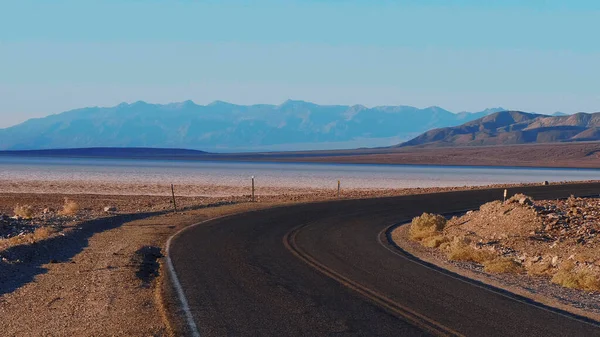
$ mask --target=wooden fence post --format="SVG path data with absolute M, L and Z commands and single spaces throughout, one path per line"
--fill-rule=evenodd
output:
M 174 185 L 172 184 L 171 183 L 172 199 L 174 207 L 174 211 L 176 214 L 177 210 L 176 201 L 174 191 Z
M 255 179 L 253 175 L 252 178 L 252 202 L 255 202 Z

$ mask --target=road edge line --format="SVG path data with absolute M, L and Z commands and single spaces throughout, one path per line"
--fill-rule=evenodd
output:
M 185 314 L 188 327 L 193 337 L 201 337 L 197 326 L 193 318 L 190 307 L 174 267 L 170 254 L 172 240 L 186 231 L 191 228 L 201 225 L 210 221 L 216 220 L 223 217 L 208 219 L 185 227 L 170 236 L 166 243 L 165 248 L 167 267 L 169 274 L 170 280 L 178 296 L 181 307 Z
M 386 228 L 379 233 L 377 238 L 381 246 L 382 246 L 394 254 L 416 264 L 431 270 L 445 275 L 462 282 L 501 296 L 505 298 L 555 314 L 596 327 L 600 327 L 600 322 L 594 320 L 590 318 L 572 313 L 556 307 L 541 303 L 526 297 L 509 291 L 502 288 L 491 285 L 481 281 L 470 278 L 423 260 L 400 247 L 391 240 L 391 231 L 401 226 L 407 225 L 409 222 L 393 224 Z M 385 236 L 385 242 L 381 239 Z
M 287 250 L 310 267 L 330 278 L 336 281 L 341 285 L 353 291 L 375 303 L 385 310 L 401 317 L 413 324 L 435 335 L 442 336 L 461 336 L 463 335 L 423 315 L 401 305 L 369 288 L 342 275 L 334 270 L 329 268 L 301 249 L 294 240 L 299 230 L 310 224 L 303 224 L 286 233 L 283 239 L 283 244 Z

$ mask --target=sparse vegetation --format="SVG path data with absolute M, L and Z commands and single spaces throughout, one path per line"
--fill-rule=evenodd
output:
M 600 292 L 600 274 L 598 248 L 600 209 L 600 202 L 572 197 L 565 201 L 535 201 L 524 194 L 515 194 L 505 202 L 497 201 L 486 203 L 477 211 L 468 212 L 463 216 L 446 221 L 442 216 L 426 213 L 413 219 L 408 232 L 410 239 L 425 247 L 436 248 L 445 254 L 448 260 L 472 262 L 481 265 L 486 273 L 526 273 L 530 276 L 544 277 L 553 283 L 568 288 Z
M 519 273 L 523 272 L 523 267 L 517 262 L 513 259 L 509 258 L 500 257 L 483 262 L 484 270 L 485 272 L 494 273 Z
M 410 228 L 409 234 L 411 239 L 416 241 L 420 241 L 428 238 L 435 237 L 439 236 L 441 232 L 444 228 L 446 224 L 446 220 L 443 216 L 434 214 L 427 213 L 423 213 L 422 215 L 413 219 Z
M 421 243 L 423 246 L 431 248 L 437 248 L 441 246 L 441 245 L 450 241 L 448 238 L 442 235 L 438 235 L 430 237 L 429 237 L 422 240 Z
M 494 259 L 496 257 L 493 253 L 479 249 L 476 249 L 470 246 L 468 241 L 464 239 L 456 238 L 447 246 L 447 255 L 448 259 L 458 261 L 469 261 L 479 263 L 483 263 L 490 260 Z
M 53 234 L 57 232 L 58 231 L 54 228 L 50 227 L 39 227 L 32 233 L 33 237 L 33 239 L 35 242 L 47 239 L 48 238 Z
M 561 265 L 557 272 L 552 276 L 551 282 L 568 288 L 579 289 L 587 291 L 600 291 L 600 280 L 597 274 L 582 266 L 577 266 L 574 262 L 568 261 Z
M 526 267 L 526 268 L 528 275 L 533 276 L 547 276 L 552 275 L 553 271 L 554 273 L 553 267 L 550 261 L 540 261 L 542 262 L 534 263 L 532 264 Z
M 74 201 L 73 200 L 65 199 L 65 204 L 64 202 L 63 208 L 60 212 L 60 215 L 68 216 L 72 216 L 77 214 L 78 213 L 80 208 L 78 204 Z
M 14 212 L 15 216 L 25 219 L 29 219 L 33 218 L 34 214 L 34 212 L 33 208 L 29 205 L 21 205 L 17 204 L 14 209 Z
M 40 227 L 35 229 L 35 231 L 25 234 L 19 235 L 5 239 L 0 239 L 0 251 L 16 246 L 27 244 L 31 244 L 47 239 L 57 232 L 55 228 L 44 226 L 46 227 Z

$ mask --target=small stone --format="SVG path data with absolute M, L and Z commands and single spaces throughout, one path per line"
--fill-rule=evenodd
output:
M 104 208 L 104 212 L 109 213 L 118 211 L 117 210 L 117 208 L 113 206 L 109 206 Z
M 532 205 L 533 203 L 531 199 L 527 197 L 521 197 L 518 202 L 520 203 L 518 204 L 525 205 Z

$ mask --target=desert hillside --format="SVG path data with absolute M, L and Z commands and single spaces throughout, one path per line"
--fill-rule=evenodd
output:
M 447 127 L 430 130 L 407 142 L 403 143 L 400 147 L 414 146 L 427 147 L 472 146 L 491 145 L 503 145 L 543 143 L 587 141 L 600 141 L 600 113 L 578 113 L 573 115 L 559 116 L 551 116 L 515 111 L 501 111 L 466 123 L 455 127 Z

